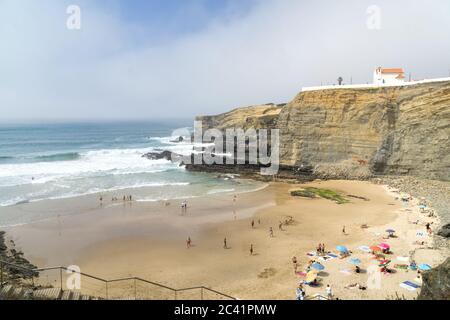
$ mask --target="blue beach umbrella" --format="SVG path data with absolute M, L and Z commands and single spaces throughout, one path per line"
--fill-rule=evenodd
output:
M 420 264 L 418 267 L 420 270 L 427 271 L 432 269 L 430 265 L 426 264 Z
M 389 233 L 395 233 L 395 230 L 393 229 L 387 229 L 386 232 Z
M 418 205 L 419 209 L 425 209 L 426 207 L 426 205 L 419 205 L 419 207 Z
M 344 246 L 340 246 L 340 245 L 335 248 L 340 252 L 344 252 L 342 253 L 348 252 L 348 249 Z
M 324 270 L 325 268 L 324 266 L 316 262 L 317 263 L 313 263 L 311 266 L 311 268 L 312 268 L 319 271 Z
M 349 259 L 349 262 L 354 265 L 359 265 L 361 263 L 360 259 L 356 258 L 353 258 Z

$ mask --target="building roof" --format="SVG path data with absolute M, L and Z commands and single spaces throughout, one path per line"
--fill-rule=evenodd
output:
M 381 68 L 381 73 L 404 73 L 404 70 L 401 68 Z

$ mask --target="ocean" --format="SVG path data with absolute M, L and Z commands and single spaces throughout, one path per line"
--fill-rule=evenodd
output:
M 61 199 L 93 194 L 100 195 L 105 192 L 116 192 L 118 197 L 122 196 L 121 190 L 131 189 L 136 201 L 153 201 L 169 199 L 180 199 L 225 192 L 245 192 L 260 188 L 260 183 L 244 180 L 236 181 L 232 179 L 220 178 L 213 174 L 189 172 L 168 160 L 150 160 L 141 156 L 146 153 L 152 151 L 168 150 L 183 154 L 189 153 L 193 145 L 187 142 L 175 143 L 171 134 L 174 129 L 193 126 L 188 120 L 157 123 L 103 123 L 0 125 L 0 226 L 2 223 L 1 208 L 5 207 L 51 199 Z

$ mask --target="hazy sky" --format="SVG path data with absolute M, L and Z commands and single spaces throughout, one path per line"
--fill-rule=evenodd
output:
M 447 77 L 450 71 L 450 0 L 345 0 L 341 1 L 329 0 L 248 0 L 209 1 L 203 0 L 155 1 L 97 0 L 0 0 L 0 121 L 147 119 L 186 117 L 223 112 L 238 106 L 272 102 L 278 103 L 290 101 L 303 86 L 335 83 L 338 76 L 343 76 L 344 82 L 365 83 L 372 80 L 372 71 L 377 66 L 402 67 L 415 78 Z M 66 11 L 68 5 L 78 5 L 81 10 L 81 30 L 70 30 L 65 26 L 69 15 Z M 379 21 L 372 10 L 366 11 L 374 4 L 379 10 Z

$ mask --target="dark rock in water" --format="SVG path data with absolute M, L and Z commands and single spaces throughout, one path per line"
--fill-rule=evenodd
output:
M 422 289 L 418 297 L 419 300 L 450 300 L 450 258 L 447 258 L 446 261 L 439 266 L 427 272 L 423 272 L 423 282 Z
M 450 237 L 450 223 L 448 223 L 441 227 L 441 228 L 438 232 L 437 234 L 443 237 L 448 238 Z
M 142 157 L 144 157 L 150 160 L 158 160 L 162 159 L 171 160 L 172 158 L 172 152 L 165 150 L 166 151 L 156 152 L 150 152 L 143 155 Z
M 184 141 L 184 138 L 181 136 L 180 136 L 174 140 L 169 141 L 175 143 L 182 142 Z

